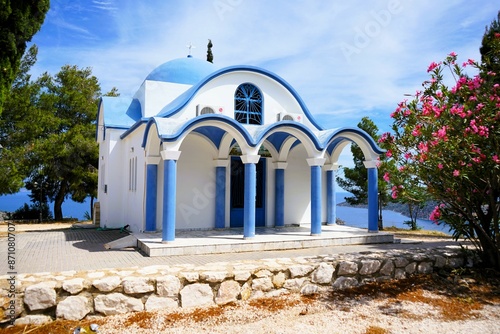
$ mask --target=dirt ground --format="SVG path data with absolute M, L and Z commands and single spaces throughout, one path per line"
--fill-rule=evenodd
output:
M 374 283 L 342 291 L 326 290 L 319 294 L 307 297 L 296 294 L 291 294 L 273 298 L 252 299 L 223 306 L 215 306 L 207 309 L 175 310 L 167 312 L 144 312 L 101 318 L 97 317 L 78 322 L 74 321 L 56 321 L 47 325 L 14 327 L 0 330 L 8 334 L 72 333 L 76 327 L 81 326 L 88 333 L 92 333 L 88 326 L 92 323 L 99 325 L 99 333 L 283 333 L 360 333 L 373 334 L 396 333 L 500 333 L 500 279 L 497 273 L 485 270 L 459 270 L 416 276 L 403 280 Z

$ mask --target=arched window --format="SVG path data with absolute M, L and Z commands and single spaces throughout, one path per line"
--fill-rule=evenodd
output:
M 247 124 L 251 124 L 262 125 L 262 96 L 259 89 L 255 86 L 248 83 L 239 85 L 236 91 L 234 99 L 235 101 L 235 120 L 240 123 Z

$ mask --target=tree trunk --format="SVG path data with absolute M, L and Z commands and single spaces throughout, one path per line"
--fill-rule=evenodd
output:
M 91 196 L 90 203 L 90 217 L 93 222 L 94 220 L 94 213 L 93 209 L 94 203 L 94 198 L 95 197 Z
M 66 196 L 67 184 L 64 180 L 63 182 L 62 180 L 60 188 L 54 200 L 54 217 L 55 221 L 63 221 L 62 205 Z
M 483 262 L 484 266 L 495 269 L 495 270 L 500 271 L 500 249 L 496 246 L 496 242 L 480 228 L 475 226 L 475 230 L 482 248 L 482 252 L 480 255 Z

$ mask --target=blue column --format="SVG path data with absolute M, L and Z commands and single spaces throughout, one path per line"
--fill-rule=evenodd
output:
M 181 151 L 176 151 L 162 150 L 161 154 L 164 161 L 164 175 L 163 198 L 163 210 L 162 233 L 162 242 L 165 243 L 175 241 L 176 209 L 176 175 L 177 161 L 180 155 Z
M 335 175 L 336 171 L 334 170 L 328 170 L 326 175 L 327 179 L 327 225 L 335 225 L 336 223 L 336 205 L 335 182 Z
M 284 227 L 284 206 L 285 201 L 284 197 L 285 187 L 285 178 L 284 180 L 286 163 L 280 162 L 276 163 L 275 176 L 275 227 Z
M 158 164 L 150 164 L 148 163 L 146 167 L 146 205 L 145 222 L 146 220 L 145 228 L 145 232 L 152 232 L 156 231 L 157 209 L 157 176 Z
M 245 188 L 244 197 L 244 238 L 253 238 L 255 235 L 255 215 L 256 183 L 256 165 L 253 163 L 245 163 L 245 179 L 244 184 Z
M 316 165 L 311 167 L 311 235 L 321 235 L 321 166 Z
M 378 171 L 376 167 L 367 167 L 368 179 L 368 232 L 378 232 Z
M 260 155 L 242 155 L 241 158 L 242 162 L 245 164 L 244 197 L 244 220 L 243 218 L 244 226 L 244 239 L 250 239 L 255 237 L 255 213 L 256 205 L 255 207 L 256 193 L 256 165 L 260 159 Z
M 216 196 L 215 203 L 216 201 L 215 216 L 215 228 L 225 228 L 225 223 L 226 199 L 225 201 L 226 195 L 226 166 L 216 166 Z

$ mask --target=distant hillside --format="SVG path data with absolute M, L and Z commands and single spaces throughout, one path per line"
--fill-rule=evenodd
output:
M 423 219 L 428 220 L 431 213 L 434 209 L 437 204 L 435 201 L 428 201 L 422 209 L 420 209 L 417 215 L 417 219 Z M 384 207 L 384 210 L 389 210 L 400 213 L 405 216 L 410 217 L 408 206 L 407 204 L 395 203 L 390 203 Z M 346 201 L 338 204 L 339 206 L 354 207 L 363 208 L 367 208 L 367 204 L 353 205 L 349 205 Z

